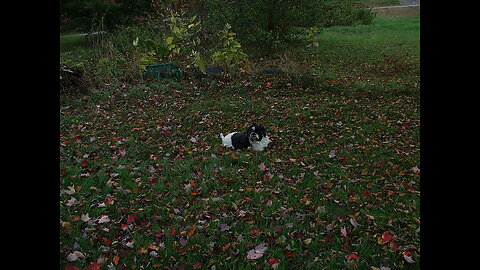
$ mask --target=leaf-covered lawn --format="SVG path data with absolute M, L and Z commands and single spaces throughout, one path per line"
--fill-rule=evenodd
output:
M 61 108 L 60 167 L 61 269 L 379 269 L 418 269 L 420 257 L 420 145 L 419 134 L 420 122 L 418 89 L 413 87 L 416 77 L 402 75 L 408 79 L 393 86 L 387 82 L 347 84 L 349 80 L 329 81 L 334 85 L 328 89 L 301 87 L 287 80 L 267 77 L 248 77 L 226 80 L 206 79 L 175 82 L 151 82 L 135 85 L 112 84 L 88 97 L 66 104 Z M 263 152 L 225 150 L 218 134 L 244 130 L 252 121 L 264 125 L 273 143 Z M 379 74 L 378 69 L 370 69 L 371 78 Z

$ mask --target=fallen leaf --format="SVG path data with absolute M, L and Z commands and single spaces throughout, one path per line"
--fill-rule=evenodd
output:
M 279 261 L 280 263 L 279 259 L 275 258 L 271 257 L 273 258 L 269 258 L 268 261 L 267 261 L 271 268 L 272 267 L 273 269 L 277 269 L 279 265 Z
M 88 166 L 88 161 L 84 159 L 83 159 L 80 164 L 84 167 Z
M 85 269 L 88 270 L 101 270 L 101 264 L 97 262 L 91 262 L 89 266 Z
M 188 241 L 187 240 L 182 238 L 181 240 L 180 238 L 180 243 L 183 248 L 187 243 Z
M 159 250 L 159 248 L 153 244 L 151 244 L 147 247 L 150 249 L 157 251 Z
M 138 216 L 135 214 L 134 215 L 127 217 L 127 223 L 129 224 L 135 222 L 135 218 Z
M 341 234 L 345 237 L 347 237 L 347 231 L 345 227 L 342 227 L 341 230 Z
M 201 266 L 203 266 L 201 262 L 198 262 L 192 265 L 192 269 L 198 269 L 203 267 Z
M 358 253 L 353 252 L 351 253 L 350 254 L 346 256 L 347 260 L 351 260 L 352 259 L 358 261 L 362 258 L 357 254 Z
M 75 261 L 79 259 L 85 258 L 84 254 L 78 251 L 75 251 L 71 253 L 67 256 L 67 260 L 70 262 Z
M 264 253 L 268 248 L 263 244 L 261 244 L 257 246 L 256 245 L 255 249 L 248 251 L 247 256 L 246 258 L 251 260 L 255 260 L 261 258 L 264 254 Z
M 359 223 L 353 218 L 350 218 L 350 222 L 355 228 L 359 227 Z
M 265 171 L 266 169 L 266 167 L 264 163 L 262 161 L 262 164 L 261 162 L 259 166 L 258 164 L 258 166 L 261 171 Z
M 249 231 L 249 234 L 255 234 L 260 235 L 261 233 L 261 231 L 257 229 L 253 229 Z
M 78 202 L 73 196 L 71 199 L 67 201 L 68 202 L 64 204 L 69 207 L 70 207 L 78 203 Z
M 71 195 L 75 193 L 75 190 L 74 185 L 66 187 L 68 188 L 68 190 L 64 190 L 64 194 L 65 193 L 69 195 Z
M 412 258 L 411 256 L 408 256 L 404 254 L 403 256 L 405 260 L 409 263 L 415 263 L 415 262 Z
M 108 216 L 107 215 L 103 215 L 102 217 L 98 219 L 98 223 L 100 224 L 110 222 L 110 220 Z
M 382 235 L 382 239 L 385 243 L 388 242 L 393 239 L 393 236 L 387 232 L 384 232 Z
M 290 251 L 286 251 L 284 255 L 290 260 L 294 259 L 295 255 L 294 253 Z
M 220 231 L 224 232 L 222 231 L 226 231 L 230 230 L 230 228 L 227 224 L 221 224 L 219 225 Z
M 87 214 L 83 214 L 81 215 L 81 219 L 83 222 L 87 222 L 92 218 L 90 218 L 88 213 Z

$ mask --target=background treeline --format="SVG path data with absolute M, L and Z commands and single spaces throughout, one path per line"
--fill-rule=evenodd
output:
M 219 65 L 230 71 L 246 70 L 254 58 L 278 55 L 282 52 L 289 51 L 292 46 L 316 46 L 314 39 L 323 28 L 338 25 L 369 24 L 375 16 L 370 9 L 364 9 L 351 0 L 172 0 L 60 0 L 61 33 L 88 32 L 100 32 L 104 34 L 91 35 L 84 39 L 63 40 L 61 44 L 61 60 L 71 65 L 82 66 L 89 73 L 104 79 L 120 78 L 125 79 L 137 79 L 142 77 L 142 73 L 147 65 L 165 62 L 174 62 L 183 67 L 196 67 L 203 71 L 206 65 Z

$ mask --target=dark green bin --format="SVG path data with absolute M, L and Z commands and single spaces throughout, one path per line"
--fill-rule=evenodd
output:
M 179 67 L 172 63 L 166 63 L 162 64 L 152 65 L 146 66 L 146 71 L 144 71 L 144 76 L 149 77 L 157 79 L 162 79 L 177 78 L 183 75 L 183 72 Z

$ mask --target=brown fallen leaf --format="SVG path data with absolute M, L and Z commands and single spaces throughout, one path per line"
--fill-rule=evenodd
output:
M 112 261 L 113 261 L 115 265 L 118 265 L 119 259 L 120 259 L 119 256 L 118 257 L 117 255 L 113 257 Z

